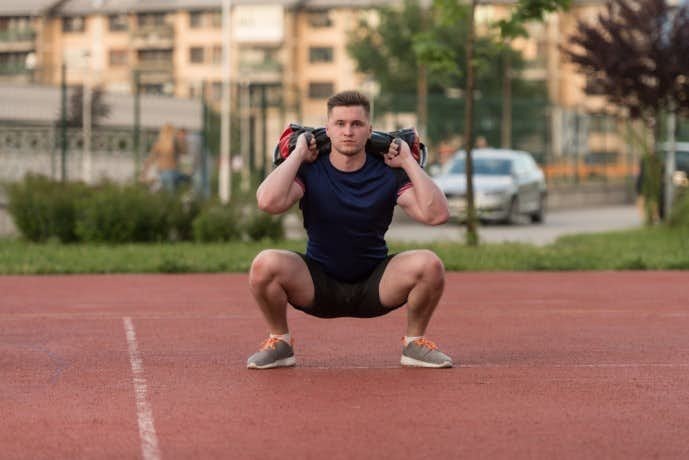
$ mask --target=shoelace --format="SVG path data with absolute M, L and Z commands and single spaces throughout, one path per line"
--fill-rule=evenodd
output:
M 411 342 L 423 347 L 427 348 L 431 350 L 437 350 L 438 346 L 433 342 L 422 337 Z M 402 340 L 404 344 L 404 337 Z
M 260 349 L 261 351 L 265 350 L 269 348 L 274 349 L 276 349 L 277 342 L 281 340 L 280 339 L 273 337 L 269 337 L 262 343 Z
M 274 349 L 276 349 L 277 343 L 282 340 L 276 337 L 269 337 L 263 342 L 262 343 L 260 349 L 261 351 L 265 350 L 269 348 Z M 293 341 L 292 339 L 292 343 L 293 345 Z

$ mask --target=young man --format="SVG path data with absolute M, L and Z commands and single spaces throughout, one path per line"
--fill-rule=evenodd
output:
M 372 132 L 370 120 L 370 104 L 366 97 L 355 91 L 346 91 L 332 96 L 328 101 L 327 133 L 331 141 L 331 154 L 319 157 L 314 136 L 308 144 L 304 134 L 300 135 L 291 155 L 266 178 L 257 191 L 258 207 L 271 214 L 283 213 L 299 200 L 308 237 L 306 255 L 280 250 L 264 250 L 254 259 L 250 272 L 250 288 L 268 324 L 270 335 L 258 352 L 248 359 L 247 368 L 262 369 L 295 365 L 295 360 L 286 315 L 287 303 L 308 314 L 323 318 L 380 316 L 406 304 L 408 308 L 407 325 L 402 352 L 401 365 L 421 367 L 452 367 L 452 360 L 423 335 L 442 294 L 444 283 L 444 268 L 440 259 L 429 250 L 418 250 L 389 255 L 384 238 L 397 203 L 412 218 L 425 224 L 438 225 L 447 221 L 449 213 L 445 196 L 418 164 L 406 143 L 392 143 L 384 157 L 365 152 L 365 145 Z

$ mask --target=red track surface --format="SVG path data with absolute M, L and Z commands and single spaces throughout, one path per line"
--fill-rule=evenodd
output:
M 246 275 L 11 277 L 0 277 L 0 458 L 134 458 L 143 456 L 139 427 L 143 407 L 137 405 L 134 385 L 143 385 L 158 448 L 150 458 L 343 458 L 621 458 L 689 458 L 689 307 L 686 272 L 601 273 L 537 273 L 449 274 L 446 291 L 428 334 L 461 365 L 448 371 L 398 368 L 405 310 L 374 320 L 318 320 L 292 310 L 290 316 L 298 363 L 297 368 L 268 371 L 247 371 L 243 364 L 267 332 L 248 292 Z M 125 328 L 124 318 L 131 318 L 142 367 L 137 381 Z

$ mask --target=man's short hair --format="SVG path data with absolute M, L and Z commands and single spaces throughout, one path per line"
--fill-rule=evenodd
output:
M 370 118 L 370 100 L 363 94 L 354 90 L 349 90 L 347 91 L 343 91 L 330 97 L 327 103 L 328 113 L 329 115 L 334 107 L 345 106 L 362 106 L 366 113 Z

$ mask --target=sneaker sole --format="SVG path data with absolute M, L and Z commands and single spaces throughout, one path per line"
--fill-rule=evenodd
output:
M 292 356 L 287 358 L 275 361 L 271 363 L 262 366 L 252 363 L 247 364 L 247 369 L 267 369 L 281 367 L 290 367 L 295 366 L 296 360 L 294 356 Z
M 449 368 L 454 366 L 452 362 L 433 363 L 417 360 L 406 355 L 402 355 L 400 362 L 402 366 L 409 367 L 439 368 Z

